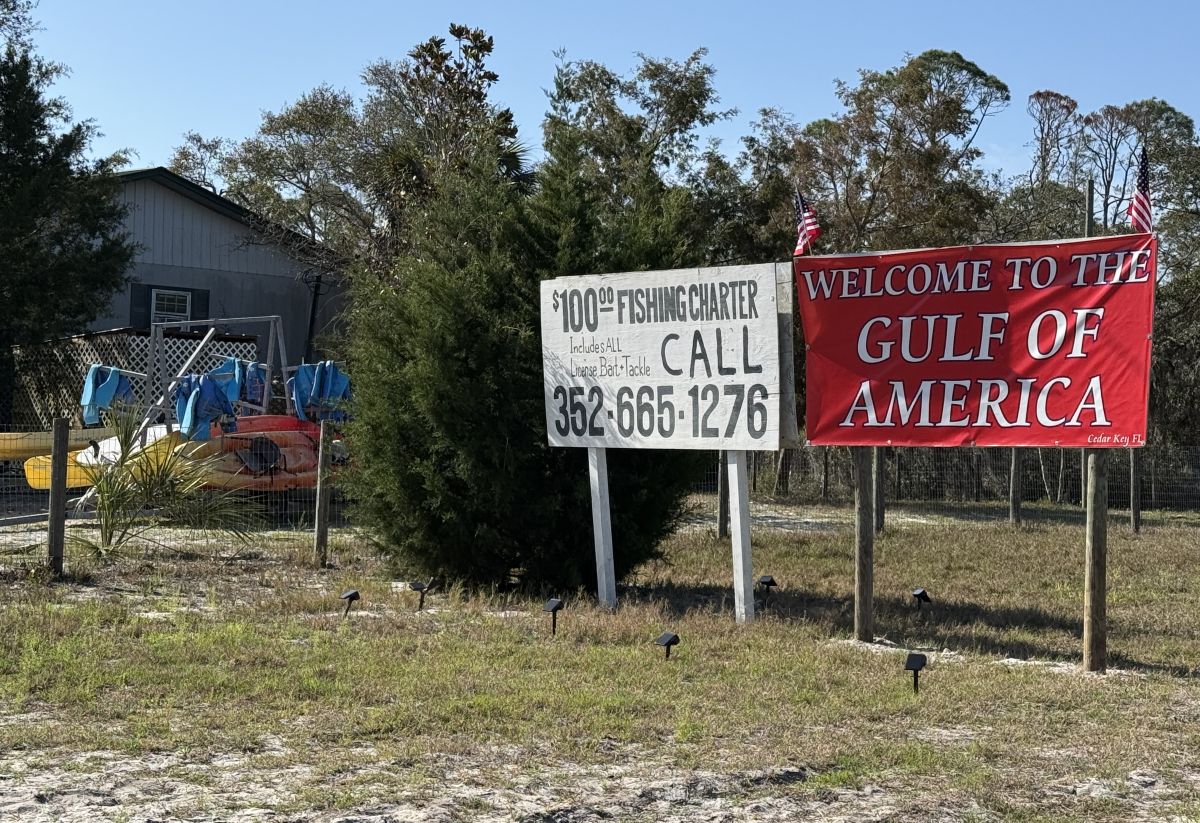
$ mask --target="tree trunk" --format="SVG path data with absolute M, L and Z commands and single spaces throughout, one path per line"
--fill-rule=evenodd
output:
M 1141 482 L 1142 472 L 1140 448 L 1130 448 L 1130 521 L 1131 529 L 1135 534 L 1140 533 L 1141 523 Z
M 1021 508 L 1023 493 L 1022 481 L 1023 455 L 1022 449 L 1014 447 L 1011 451 L 1011 457 L 1009 487 L 1009 517 L 1010 525 L 1017 526 L 1021 524 L 1022 520 Z
M 972 475 L 972 487 L 974 502 L 981 502 L 983 486 L 983 451 L 975 447 L 972 451 L 972 458 L 971 462 L 973 470 Z
M 1043 449 L 1040 446 L 1037 450 L 1040 471 L 1047 502 L 1052 500 L 1051 492 Z
M 886 466 L 883 449 L 875 446 L 872 450 L 872 471 L 874 508 L 873 509 L 875 534 L 882 534 L 885 526 L 885 500 Z
M 1156 481 L 1157 477 L 1156 466 L 1156 457 L 1151 454 L 1150 465 L 1151 469 L 1150 476 L 1150 491 L 1151 497 L 1150 504 L 1152 509 L 1158 509 L 1158 504 L 1157 485 Z
M 774 494 L 778 496 L 787 496 L 790 492 L 790 477 L 792 462 L 792 450 L 785 448 L 780 451 L 777 458 L 776 474 L 774 488 Z
M 1081 459 L 1081 474 L 1080 503 L 1081 507 L 1087 508 L 1088 469 L 1087 449 L 1080 449 Z
M 6 334 L 0 333 L 0 427 L 13 422 L 13 397 L 16 385 L 16 367 L 11 338 Z
M 822 447 L 822 502 L 828 504 L 830 497 L 830 470 L 829 447 Z
M 1062 504 L 1064 500 L 1065 489 L 1066 465 L 1066 450 L 1059 447 L 1059 461 L 1057 481 L 1057 486 L 1055 498 L 1055 503 Z

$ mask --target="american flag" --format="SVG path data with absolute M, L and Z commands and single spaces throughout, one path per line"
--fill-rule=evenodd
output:
M 822 231 L 813 208 L 807 203 L 797 187 L 794 194 L 795 217 L 797 226 L 797 240 L 793 256 L 803 255 L 809 249 L 814 241 L 821 236 Z
M 1153 231 L 1153 225 L 1149 184 L 1149 169 L 1146 150 L 1144 146 L 1140 153 L 1135 192 L 1128 208 L 1128 213 L 1132 227 L 1135 232 L 1148 233 Z

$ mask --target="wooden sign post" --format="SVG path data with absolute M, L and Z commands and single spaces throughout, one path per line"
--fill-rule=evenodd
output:
M 725 452 L 730 488 L 729 499 L 735 605 L 735 620 L 740 623 L 751 622 L 755 615 L 751 541 L 747 465 L 747 452 L 739 450 Z
M 597 595 L 600 603 L 611 609 L 617 606 L 615 572 L 612 539 L 606 450 L 601 447 L 589 447 L 588 458 L 597 576 Z
M 855 510 L 855 576 L 854 629 L 856 639 L 865 642 L 872 642 L 874 638 L 873 609 L 873 550 L 875 530 L 874 505 L 874 488 L 872 466 L 872 448 L 864 446 L 852 447 L 855 476 L 854 498 Z
M 869 447 L 975 446 L 1011 448 L 1010 522 L 1017 526 L 1022 520 L 1022 448 L 1039 447 L 1083 449 L 1084 503 L 1087 509 L 1084 666 L 1093 671 L 1104 670 L 1107 519 L 1107 450 L 1143 446 L 1146 438 L 1157 241 L 1151 233 L 1094 238 L 800 257 L 793 260 L 806 338 L 807 436 L 814 445 L 853 447 L 856 472 L 856 637 L 871 638 L 871 510 Z
M 1106 628 L 1106 573 L 1108 504 L 1107 451 L 1099 449 L 1087 449 L 1088 483 L 1085 496 L 1086 502 L 1085 573 L 1083 644 L 1083 668 L 1090 672 L 1102 672 L 1106 670 L 1107 633 Z

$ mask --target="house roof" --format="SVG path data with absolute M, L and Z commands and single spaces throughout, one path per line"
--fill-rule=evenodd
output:
M 115 175 L 121 182 L 153 181 L 199 204 L 228 217 L 251 226 L 255 216 L 252 212 L 234 202 L 179 175 L 164 167 L 156 167 L 119 172 Z
M 259 232 L 271 223 L 256 213 L 164 167 L 158 167 L 130 170 L 116 173 L 115 177 L 123 183 L 147 180 L 158 184 L 198 204 L 239 222 Z M 286 239 L 285 246 L 291 245 L 295 248 L 317 251 L 328 255 L 328 250 L 321 244 L 287 227 L 278 226 L 279 239 Z

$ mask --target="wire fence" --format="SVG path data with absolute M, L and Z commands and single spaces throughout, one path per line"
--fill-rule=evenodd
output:
M 965 447 L 957 448 L 884 448 L 880 450 L 885 500 L 911 504 L 949 503 L 969 512 L 973 504 L 979 504 L 979 511 L 995 511 L 995 504 L 1009 501 L 1012 449 Z M 807 446 L 778 453 L 754 453 L 750 454 L 749 487 L 751 501 L 842 506 L 852 504 L 854 488 L 853 469 L 849 448 Z M 1140 482 L 1133 485 L 1130 449 L 1109 449 L 1108 484 L 1110 509 L 1129 508 L 1132 488 L 1137 488 L 1142 509 L 1200 510 L 1200 448 L 1153 443 L 1138 450 Z M 1021 500 L 1080 506 L 1085 485 L 1083 451 L 1079 449 L 1021 448 Z M 721 457 L 714 453 L 695 491 L 701 506 L 716 509 Z
M 335 530 L 345 526 L 345 501 L 337 488 L 338 475 L 348 455 L 336 422 L 326 421 L 324 449 L 321 424 L 296 413 L 279 369 L 254 399 L 233 399 L 230 413 L 194 425 L 186 437 L 180 430 L 189 404 L 159 401 L 176 374 L 213 375 L 234 361 L 252 365 L 267 358 L 250 335 L 174 333 L 160 334 L 156 342 L 143 331 L 119 330 L 73 338 L 33 350 L 16 350 L 6 364 L 12 379 L 0 381 L 0 568 L 4 574 L 26 573 L 46 566 L 49 543 L 54 419 L 68 421 L 65 453 L 66 545 L 67 567 L 90 560 L 166 551 L 228 557 L 264 548 L 314 560 L 318 517 Z M 100 364 L 122 384 L 94 416 L 81 406 L 81 389 L 91 364 Z M 318 486 L 328 493 L 319 501 Z
M 0 567 L 0 573 L 25 572 L 45 566 L 49 538 L 52 420 L 65 417 L 70 423 L 66 447 L 67 561 L 165 550 L 231 557 L 247 548 L 270 549 L 313 560 L 319 519 L 335 530 L 349 527 L 337 476 L 349 453 L 335 426 L 328 422 L 329 439 L 322 450 L 319 425 L 296 416 L 279 372 L 257 408 L 235 404 L 234 426 L 214 426 L 208 439 L 196 442 L 180 436 L 176 405 L 156 403 L 170 376 L 190 362 L 197 373 L 210 373 L 228 358 L 262 359 L 255 337 L 223 334 L 198 351 L 202 335 L 181 333 L 153 342 L 141 332 L 120 330 L 62 341 L 52 349 L 17 351 L 8 362 L 15 379 L 0 382 Z M 885 497 L 889 504 L 953 504 L 959 511 L 993 517 L 1009 496 L 1012 450 L 999 448 L 879 449 Z M 852 503 L 854 483 L 849 449 L 808 447 L 750 455 L 751 502 L 846 507 Z M 1143 510 L 1200 508 L 1200 447 L 1157 443 L 1140 449 L 1140 479 L 1136 487 Z M 1021 450 L 1021 499 L 1079 507 L 1085 483 L 1080 449 L 1028 448 Z M 82 377 L 95 361 L 128 371 L 130 396 L 98 425 L 85 425 L 80 403 Z M 1130 450 L 1109 450 L 1109 506 L 1127 509 L 1131 501 Z M 717 515 L 720 458 L 714 452 L 694 490 L 699 516 L 711 519 Z M 319 500 L 318 485 L 328 490 L 328 500 Z
M 160 438 L 122 462 L 106 461 L 118 436 L 105 427 L 71 429 L 67 462 L 65 544 L 68 570 L 99 560 L 136 557 L 164 551 L 229 559 L 250 551 L 289 555 L 306 562 L 316 562 L 315 534 L 319 516 L 316 469 L 320 454 L 320 437 L 302 431 L 227 433 L 202 444 L 185 443 L 175 435 Z M 23 575 L 46 566 L 49 537 L 52 432 L 19 430 L 11 424 L 0 426 L 0 573 Z M 336 482 L 343 453 L 338 447 L 341 434 L 331 428 L 324 514 L 327 529 L 346 529 L 346 502 Z

